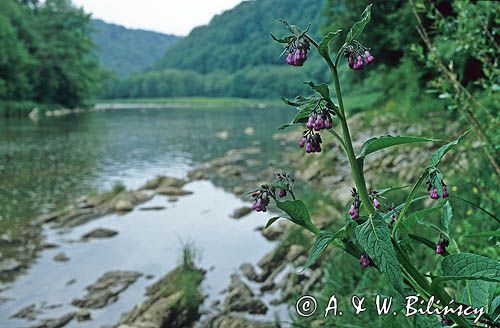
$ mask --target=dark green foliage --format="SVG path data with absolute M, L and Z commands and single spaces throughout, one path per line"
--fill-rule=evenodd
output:
M 101 64 L 104 68 L 111 71 L 119 77 L 124 77 L 136 72 L 152 67 L 155 62 L 164 54 L 165 50 L 181 37 L 137 29 L 128 29 L 122 26 L 108 23 L 97 19 L 93 19 L 91 24 L 93 29 L 92 36 L 92 40 L 96 44 L 98 56 Z
M 42 4 L 34 3 L 28 4 L 12 0 L 5 0 L 0 3 L 0 75 L 0 101 L 31 101 L 48 104 L 58 104 L 68 107 L 74 107 L 82 104 L 91 93 L 98 70 L 97 62 L 91 54 L 93 47 L 90 37 L 90 17 L 81 10 L 74 7 L 69 0 L 47 0 Z

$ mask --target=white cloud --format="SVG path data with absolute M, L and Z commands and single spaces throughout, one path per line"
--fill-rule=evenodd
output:
M 184 36 L 188 34 L 194 27 L 207 24 L 213 16 L 233 7 L 243 0 L 73 0 L 74 4 L 85 9 L 86 12 L 92 13 L 93 17 L 131 28 L 137 28 Z

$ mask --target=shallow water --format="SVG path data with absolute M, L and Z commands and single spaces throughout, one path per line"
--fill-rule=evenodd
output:
M 36 124 L 25 120 L 0 122 L 1 193 L 0 207 L 3 219 L 0 226 L 11 228 L 13 222 L 22 227 L 29 217 L 73 199 L 90 190 L 103 190 L 120 180 L 129 189 L 136 188 L 157 174 L 184 177 L 189 169 L 230 150 L 260 143 L 264 157 L 280 147 L 271 137 L 275 127 L 288 120 L 293 113 L 281 109 L 267 110 L 243 109 L 225 110 L 202 110 L 180 109 L 176 110 L 118 111 L 89 113 L 76 116 L 47 119 Z M 149 273 L 158 278 L 179 264 L 181 241 L 193 241 L 202 251 L 201 266 L 208 270 L 202 289 L 209 295 L 204 306 L 223 297 L 219 292 L 228 286 L 230 274 L 236 272 L 242 262 L 256 263 L 273 246 L 253 229 L 266 221 L 267 215 L 252 213 L 238 221 L 228 217 L 233 210 L 244 205 L 243 201 L 208 181 L 196 181 L 185 186 L 195 193 L 181 198 L 172 204 L 160 195 L 125 215 L 108 215 L 85 225 L 63 231 L 43 228 L 48 242 L 59 244 L 58 248 L 42 251 L 28 270 L 20 274 L 14 281 L 0 285 L 0 297 L 8 299 L 0 305 L 0 327 L 26 326 L 35 323 L 8 318 L 25 306 L 35 304 L 39 307 L 45 304 L 43 312 L 37 319 L 53 318 L 77 309 L 70 305 L 71 300 L 85 295 L 85 287 L 96 281 L 104 272 L 117 269 L 141 271 L 144 275 L 119 296 L 118 301 L 101 310 L 91 311 L 94 320 L 86 323 L 71 322 L 68 326 L 89 327 L 116 323 L 120 315 L 142 301 L 146 286 L 154 282 L 145 278 Z M 119 232 L 117 236 L 102 240 L 79 241 L 81 236 L 96 227 L 110 228 Z M 71 259 L 67 262 L 54 262 L 53 256 L 62 251 Z M 163 211 L 138 211 L 141 206 L 166 206 Z M 226 141 L 217 138 L 216 133 L 227 130 L 229 137 Z M 242 132 L 248 126 L 256 130 L 251 136 Z M 264 318 L 273 319 L 272 310 Z M 71 279 L 76 279 L 75 284 L 65 285 Z

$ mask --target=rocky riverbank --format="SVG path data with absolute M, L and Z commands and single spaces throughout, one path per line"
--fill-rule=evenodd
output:
M 84 196 L 64 208 L 42 215 L 34 220 L 26 233 L 30 243 L 10 240 L 8 234 L 1 235 L 2 240 L 19 245 L 14 248 L 18 256 L 0 257 L 0 276 L 28 267 L 30 258 L 42 249 L 57 248 L 58 244 L 46 244 L 40 234 L 40 226 L 45 225 L 61 230 L 81 226 L 111 213 L 127 213 L 136 208 L 146 211 L 159 210 L 158 206 L 139 207 L 157 195 L 166 196 L 169 202 L 174 202 L 192 192 L 184 187 L 190 181 L 208 179 L 241 197 L 260 183 L 269 179 L 278 168 L 288 168 L 295 172 L 298 186 L 302 182 L 323 196 L 311 209 L 315 224 L 323 229 L 345 216 L 339 210 L 350 198 L 349 190 L 352 186 L 348 164 L 340 149 L 331 139 L 325 140 L 323 157 L 316 154 L 305 156 L 296 147 L 296 139 L 301 131 L 293 130 L 273 135 L 283 145 L 283 153 L 275 160 L 264 159 L 261 154 L 266 152 L 266 144 L 255 143 L 250 147 L 229 151 L 225 155 L 189 172 L 186 179 L 159 176 L 147 182 L 137 190 L 117 190 L 97 195 Z M 289 222 L 282 220 L 267 229 L 258 229 L 267 240 L 275 242 L 276 248 L 263 256 L 257 264 L 243 263 L 231 277 L 222 302 L 209 305 L 211 311 L 205 313 L 199 308 L 203 301 L 199 287 L 203 278 L 202 269 L 193 269 L 198 278 L 191 281 L 195 291 L 188 300 L 184 291 L 176 290 L 179 284 L 169 282 L 178 280 L 180 269 L 176 269 L 150 287 L 146 292 L 147 300 L 127 313 L 117 324 L 122 327 L 188 327 L 196 322 L 202 327 L 278 327 L 279 322 L 266 322 L 258 317 L 269 311 L 269 307 L 287 303 L 298 295 L 309 293 L 320 285 L 322 274 L 319 267 L 301 272 L 300 268 L 304 265 L 311 242 L 311 235 L 296 228 Z M 142 276 L 141 272 L 113 270 L 107 272 L 86 288 L 87 293 L 74 298 L 72 304 L 79 309 L 55 319 L 40 320 L 39 327 L 62 327 L 73 320 L 92 320 L 88 309 L 103 308 L 116 301 L 125 290 Z M 423 152 L 430 152 L 434 146 L 425 144 L 412 148 L 389 149 L 371 156 L 366 165 L 368 184 L 379 187 L 387 187 L 401 180 L 412 181 L 418 173 L 414 169 L 427 160 L 427 156 L 419 156 Z M 352 130 L 357 148 L 369 137 L 385 134 L 404 134 L 423 135 L 423 128 L 393 123 L 394 118 L 388 117 L 377 118 L 370 122 L 371 130 L 365 130 L 359 115 L 352 118 Z M 118 232 L 113 230 L 97 227 L 81 235 L 79 242 L 86 242 L 93 239 L 113 238 Z M 17 318 L 36 318 L 44 309 L 34 305 L 21 310 L 13 316 Z M 244 221 L 250 210 L 247 206 L 234 210 L 232 218 Z M 54 256 L 54 261 L 69 261 L 63 252 Z M 263 298 L 271 298 L 270 302 L 264 302 Z M 268 217 L 262 216 L 262 225 Z

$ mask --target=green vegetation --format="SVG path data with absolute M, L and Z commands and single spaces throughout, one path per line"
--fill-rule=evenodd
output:
M 312 17 L 317 22 L 321 20 L 320 10 L 323 0 L 308 1 L 306 5 L 299 5 L 293 0 L 260 0 L 258 1 L 246 1 L 220 15 L 213 18 L 209 25 L 196 28 L 186 37 L 169 47 L 154 69 L 133 75 L 129 78 L 113 84 L 105 88 L 101 96 L 107 98 L 162 97 L 196 96 L 262 98 L 277 98 L 281 95 L 291 95 L 304 89 L 304 85 L 296 84 L 297 79 L 305 81 L 326 74 L 319 65 L 305 64 L 310 70 L 294 70 L 283 66 L 284 58 L 279 56 L 281 50 L 274 45 L 269 35 L 270 31 L 279 32 L 279 25 L 276 21 L 277 17 L 285 18 L 306 26 Z
M 152 67 L 160 58 L 164 53 L 166 49 L 180 39 L 179 37 L 155 32 L 136 29 L 129 29 L 122 26 L 108 23 L 94 18 L 91 23 L 93 31 L 91 37 L 97 48 L 97 53 L 102 67 L 119 77 L 124 77 L 136 72 Z
M 43 104 L 57 104 L 68 107 L 73 107 L 83 105 L 85 100 L 89 97 L 98 75 L 98 66 L 96 60 L 91 54 L 93 47 L 90 37 L 90 17 L 81 10 L 74 7 L 69 0 L 48 0 L 42 3 L 30 1 L 3 0 L 0 4 L 0 69 L 0 110 L 4 115 L 27 110 L 28 101 Z M 15 106 L 17 102 L 22 102 L 19 106 Z

